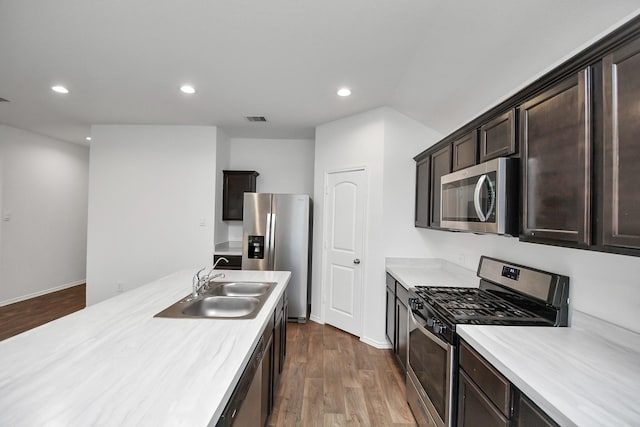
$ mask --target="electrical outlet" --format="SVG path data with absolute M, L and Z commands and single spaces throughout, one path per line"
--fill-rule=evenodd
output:
M 119 281 L 118 281 L 116 285 L 117 285 L 117 292 L 120 293 L 124 292 L 124 286 L 123 282 Z

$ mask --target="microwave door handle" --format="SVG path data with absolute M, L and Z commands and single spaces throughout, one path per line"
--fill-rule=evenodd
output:
M 487 218 L 486 214 L 482 210 L 480 203 L 480 195 L 482 187 L 487 179 L 487 175 L 485 174 L 481 176 L 476 184 L 474 191 L 474 196 L 473 201 L 476 214 L 481 222 L 485 222 Z

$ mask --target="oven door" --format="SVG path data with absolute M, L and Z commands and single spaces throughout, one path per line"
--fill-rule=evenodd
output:
M 427 329 L 426 322 L 419 313 L 409 309 L 409 332 L 407 382 L 407 387 L 413 386 L 420 399 L 413 399 L 409 401 L 416 418 L 422 417 L 426 419 L 419 425 L 424 425 L 441 427 L 450 426 L 453 421 L 451 414 L 452 410 L 452 388 L 454 347 L 431 332 Z M 418 407 L 423 401 L 425 408 Z M 424 409 L 429 413 L 426 415 Z

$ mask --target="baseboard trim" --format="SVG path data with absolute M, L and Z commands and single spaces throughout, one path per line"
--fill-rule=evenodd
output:
M 86 279 L 77 281 L 65 284 L 59 286 L 36 292 L 26 295 L 18 297 L 3 301 L 0 301 L 0 307 L 12 304 L 30 299 L 69 288 L 86 283 Z
M 360 338 L 361 343 L 362 342 L 378 349 L 391 349 L 392 347 L 388 341 L 386 340 L 383 342 L 371 339 L 372 338 L 364 337 L 364 336 Z
M 309 319 L 315 322 L 316 323 L 320 324 L 324 324 L 325 322 L 320 319 L 321 318 L 313 314 L 310 314 L 310 315 Z

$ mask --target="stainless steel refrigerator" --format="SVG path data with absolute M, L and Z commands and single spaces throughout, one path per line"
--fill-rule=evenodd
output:
M 289 304 L 288 313 L 288 320 L 307 321 L 310 292 L 311 200 L 308 194 L 245 193 L 243 209 L 243 237 L 242 270 L 260 270 L 291 271 L 291 276 L 287 291 Z

